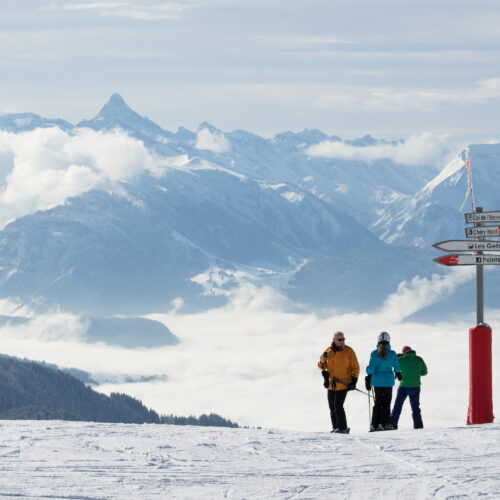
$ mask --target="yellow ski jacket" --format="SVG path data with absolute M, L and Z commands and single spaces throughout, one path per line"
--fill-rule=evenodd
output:
M 328 371 L 329 377 L 329 390 L 343 390 L 348 387 L 340 382 L 336 382 L 331 378 L 334 377 L 348 383 L 350 382 L 352 377 L 358 378 L 360 369 L 356 355 L 353 349 L 348 346 L 343 346 L 342 350 L 336 349 L 335 351 L 329 346 L 323 354 L 324 361 L 319 360 L 318 365 L 319 369 Z

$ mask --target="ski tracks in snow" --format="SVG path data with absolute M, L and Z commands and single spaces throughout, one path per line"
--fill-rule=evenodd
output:
M 491 481 L 491 474 L 498 474 L 500 467 L 500 446 L 484 438 L 484 433 L 492 430 L 499 431 L 498 426 L 477 426 L 460 428 L 452 430 L 446 429 L 430 431 L 390 431 L 390 436 L 386 433 L 376 433 L 366 437 L 354 437 L 359 443 L 371 450 L 387 464 L 387 468 L 391 477 L 407 478 L 403 487 L 397 496 L 401 498 L 439 498 L 454 499 L 481 496 L 496 498 L 500 495 L 500 481 Z M 485 454 L 493 460 L 486 460 L 486 467 L 478 454 Z
M 339 435 L 257 429 L 238 429 L 159 425 L 100 424 L 84 422 L 6 421 L 0 423 L 0 498 L 53 499 L 149 499 L 156 498 L 251 499 L 384 498 L 410 499 L 433 498 L 440 499 L 485 497 L 498 499 L 500 490 L 500 424 L 450 429 L 407 430 L 355 435 Z

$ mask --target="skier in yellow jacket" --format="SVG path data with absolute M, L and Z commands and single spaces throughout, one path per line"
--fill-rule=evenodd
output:
M 326 349 L 321 356 L 318 365 L 322 372 L 324 379 L 324 386 L 327 388 L 328 400 L 332 425 L 332 432 L 347 434 L 350 430 L 347 426 L 344 404 L 347 392 L 355 389 L 360 371 L 356 355 L 353 349 L 345 344 L 345 335 L 338 330 L 334 335 L 331 346 Z

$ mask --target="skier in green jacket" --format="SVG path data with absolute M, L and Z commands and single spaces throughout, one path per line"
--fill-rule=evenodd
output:
M 420 396 L 421 376 L 427 375 L 427 368 L 423 359 L 419 356 L 417 356 L 415 351 L 408 346 L 403 346 L 402 354 L 398 355 L 401 368 L 402 380 L 398 389 L 396 398 L 393 409 L 391 413 L 391 422 L 396 430 L 398 427 L 398 421 L 406 398 L 409 397 L 412 410 L 413 425 L 415 429 L 423 428 L 423 424 L 420 407 Z

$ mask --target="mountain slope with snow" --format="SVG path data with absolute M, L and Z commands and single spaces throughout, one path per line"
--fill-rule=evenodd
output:
M 226 133 L 205 122 L 194 132 L 182 128 L 171 133 L 130 108 L 121 96 L 115 93 L 95 117 L 74 125 L 20 114 L 0 116 L 0 129 L 9 132 L 0 136 L 0 163 L 4 166 L 0 199 L 4 221 L 12 220 L 0 233 L 0 297 L 18 297 L 42 308 L 57 306 L 94 315 L 152 313 L 179 297 L 192 310 L 222 303 L 224 290 L 238 285 L 242 278 L 273 286 L 298 303 L 313 307 L 342 307 L 361 310 L 380 306 L 401 282 L 446 272 L 431 261 L 436 253 L 429 246 L 440 239 L 463 238 L 463 217 L 459 210 L 466 188 L 462 154 L 440 172 L 423 155 L 413 154 L 422 143 L 389 142 L 368 137 L 345 141 L 317 130 L 280 133 L 270 140 L 242 130 Z M 500 145 L 478 145 L 471 148 L 477 202 L 487 209 L 496 209 Z M 220 271 L 228 277 L 217 283 L 206 276 Z M 461 306 L 471 302 L 461 298 Z
M 403 200 L 388 211 L 383 211 L 380 218 L 374 226 L 376 232 L 386 243 L 427 247 L 439 241 L 450 239 L 465 239 L 464 229 L 465 223 L 463 213 L 471 211 L 470 196 L 461 213 L 459 209 L 463 204 L 468 187 L 467 172 L 465 164 L 465 152 L 462 152 L 459 156 L 446 165 L 439 174 L 411 197 Z M 474 195 L 476 200 L 476 206 L 482 206 L 485 211 L 500 210 L 500 195 L 498 189 L 500 185 L 500 144 L 482 144 L 470 146 Z
M 270 185 L 195 162 L 185 169 L 174 169 L 161 179 L 144 176 L 134 184 L 122 184 L 127 194 L 121 196 L 95 190 L 69 200 L 64 205 L 18 219 L 7 226 L 0 234 L 0 253 L 3 257 L 0 287 L 3 296 L 17 296 L 26 301 L 39 302 L 40 297 L 70 309 L 97 312 L 153 312 L 178 296 L 191 298 L 203 291 L 190 279 L 214 266 L 232 269 L 236 266 L 263 267 L 275 272 L 292 270 L 305 259 L 334 255 L 357 248 L 380 248 L 385 246 L 365 228 L 344 213 L 306 192 L 284 184 Z
M 44 128 L 57 127 L 65 131 L 73 129 L 73 125 L 61 119 L 48 119 L 32 113 L 0 113 L 0 130 L 2 130 L 16 133 L 33 130 L 40 128 Z
M 0 490 L 4 497 L 113 499 L 188 498 L 268 498 L 279 499 L 302 498 L 366 498 L 403 499 L 497 498 L 500 490 L 500 424 L 452 428 L 412 430 L 353 435 L 339 435 L 259 429 L 196 428 L 187 426 L 102 424 L 53 421 L 4 421 L 0 427 L 2 450 Z

